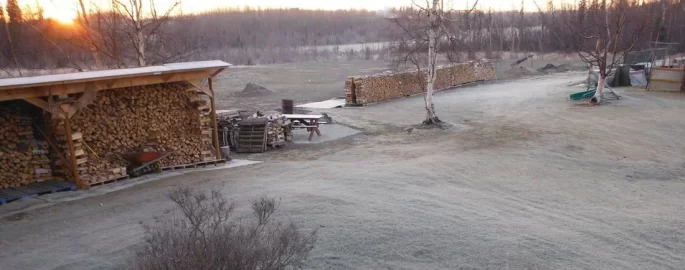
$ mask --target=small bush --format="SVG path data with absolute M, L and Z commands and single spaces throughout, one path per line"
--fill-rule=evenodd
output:
M 168 196 L 180 210 L 181 217 L 157 222 L 154 226 L 145 226 L 145 249 L 135 256 L 131 268 L 148 270 L 167 269 L 258 269 L 262 270 L 279 269 L 300 269 L 316 242 L 316 230 L 310 234 L 302 234 L 294 223 L 285 224 L 273 220 L 272 215 L 277 211 L 279 204 L 273 199 L 262 197 L 252 203 L 253 218 L 234 218 L 234 204 L 229 202 L 218 190 L 213 190 L 209 194 L 186 187 L 181 187 L 170 192 Z

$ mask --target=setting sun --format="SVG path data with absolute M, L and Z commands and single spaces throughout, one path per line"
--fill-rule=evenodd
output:
M 45 12 L 44 17 L 52 19 L 64 24 L 71 24 L 75 21 L 77 17 L 77 13 L 75 9 L 71 8 L 58 7 L 50 6 L 44 6 Z
M 47 17 L 57 21 L 64 24 L 73 24 L 76 18 L 76 16 L 71 14 L 56 14 L 52 16 L 47 16 Z

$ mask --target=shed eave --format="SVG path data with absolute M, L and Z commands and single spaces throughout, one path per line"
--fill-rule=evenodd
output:
M 96 71 L 17 78 L 0 79 L 0 101 L 18 99 L 78 93 L 88 90 L 101 90 L 173 82 L 195 80 L 213 77 L 231 65 L 222 61 L 202 61 L 200 62 L 176 63 L 159 66 L 125 69 Z

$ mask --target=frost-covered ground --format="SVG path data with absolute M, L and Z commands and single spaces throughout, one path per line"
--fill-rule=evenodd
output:
M 621 91 L 625 99 L 596 107 L 579 106 L 565 100 L 569 93 L 581 90 L 567 85 L 583 78 L 584 73 L 568 73 L 501 83 L 472 86 L 436 93 L 438 116 L 455 126 L 448 130 L 415 130 L 409 134 L 401 130 L 422 120 L 422 97 L 413 97 L 362 108 L 330 110 L 333 119 L 364 130 L 363 134 L 324 144 L 313 144 L 248 156 L 266 162 L 248 167 L 193 173 L 95 197 L 56 205 L 0 219 L 0 269 L 96 269 L 125 267 L 129 254 L 140 246 L 143 225 L 168 214 L 171 204 L 164 199 L 164 193 L 176 185 L 189 184 L 203 189 L 220 188 L 240 205 L 262 194 L 281 198 L 281 218 L 294 221 L 307 230 L 318 229 L 318 241 L 306 266 L 311 269 L 448 269 L 463 268 L 559 269 L 580 268 L 607 269 L 679 269 L 685 264 L 685 140 L 681 139 L 685 126 L 685 96 L 679 93 L 652 93 L 628 89 Z

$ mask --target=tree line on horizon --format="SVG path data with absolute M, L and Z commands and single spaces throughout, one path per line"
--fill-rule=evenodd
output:
M 347 55 L 343 59 L 374 58 L 368 49 L 345 49 L 338 51 L 336 45 L 388 42 L 394 50 L 402 50 L 402 30 L 385 15 L 365 10 L 252 9 L 219 9 L 193 14 L 181 14 L 176 4 L 152 13 L 145 7 L 155 1 L 127 0 L 113 0 L 114 6 L 104 9 L 80 7 L 78 19 L 72 24 L 66 24 L 44 17 L 41 8 L 22 9 L 16 0 L 8 0 L 6 7 L 0 7 L 0 69 L 40 69 L 69 68 L 84 70 L 151 65 L 167 62 L 218 59 L 237 64 L 261 64 L 334 59 L 340 55 Z M 538 4 L 538 12 L 480 10 L 455 16 L 459 21 L 453 40 L 440 47 L 463 52 L 474 58 L 476 52 L 485 52 L 487 58 L 497 58 L 499 52 L 551 52 L 574 53 L 580 49 L 578 37 L 569 33 L 569 22 L 578 25 L 589 24 L 587 14 L 601 5 L 599 0 L 582 0 L 556 7 L 552 2 Z M 675 43 L 674 51 L 685 51 L 685 0 L 663 0 L 653 1 L 617 0 L 627 7 L 627 20 L 644 23 L 628 23 L 622 37 L 627 41 L 639 36 L 634 49 L 647 49 L 655 42 Z M 410 18 L 415 11 L 410 8 L 397 8 L 393 14 Z M 301 49 L 316 46 L 330 46 L 334 49 Z

